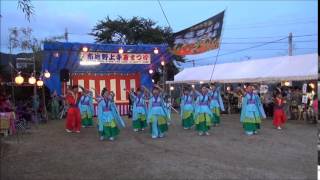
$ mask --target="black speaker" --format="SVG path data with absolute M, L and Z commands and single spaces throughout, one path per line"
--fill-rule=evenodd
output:
M 69 70 L 67 69 L 61 69 L 60 72 L 60 81 L 63 82 L 68 82 L 70 77 Z

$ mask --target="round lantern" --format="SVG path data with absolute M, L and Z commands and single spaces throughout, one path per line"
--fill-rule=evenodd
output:
M 154 54 L 158 54 L 159 52 L 160 51 L 156 48 L 153 50 Z
M 45 79 L 46 78 L 50 78 L 51 74 L 46 70 L 44 74 Z
M 36 78 L 32 76 L 28 79 L 29 84 L 34 85 L 36 82 Z
M 37 82 L 37 86 L 42 87 L 44 83 L 40 78 Z
M 15 83 L 19 85 L 23 83 L 24 81 L 24 79 L 19 73 L 17 77 L 15 77 Z

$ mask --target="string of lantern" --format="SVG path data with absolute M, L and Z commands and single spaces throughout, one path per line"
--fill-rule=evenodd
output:
M 41 73 L 37 81 L 36 76 L 37 75 L 33 72 L 30 74 L 31 73 L 22 73 L 25 74 L 27 75 L 31 77 L 28 78 L 28 82 L 31 86 L 32 85 L 36 84 L 38 87 L 42 87 L 44 84 L 43 79 L 47 79 L 51 77 L 51 75 L 49 71 L 47 70 L 44 71 L 46 72 Z M 17 70 L 16 68 L 11 65 L 11 69 L 12 68 L 16 71 L 17 75 L 15 78 L 15 83 L 18 85 L 22 85 L 24 82 L 24 77 L 22 75 L 21 76 L 22 72 Z

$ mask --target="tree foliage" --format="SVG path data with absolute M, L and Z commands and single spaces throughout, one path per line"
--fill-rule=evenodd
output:
M 126 19 L 120 16 L 113 20 L 108 17 L 103 20 L 101 20 L 95 25 L 90 34 L 91 35 L 95 36 L 96 42 L 101 43 L 126 44 L 130 45 L 133 44 L 168 44 L 170 47 L 174 42 L 172 29 L 169 27 L 162 27 L 158 25 L 153 20 L 140 17 L 134 17 L 130 19 Z M 168 80 L 173 80 L 173 76 L 179 71 L 172 61 L 174 60 L 179 61 L 184 61 L 183 57 L 177 56 L 172 56 L 169 63 L 166 65 L 167 77 Z
M 34 13 L 34 8 L 31 2 L 31 0 L 18 0 L 18 8 L 22 10 L 22 11 L 25 15 L 25 17 L 30 23 L 30 19 L 31 17 Z
M 33 30 L 31 28 L 27 27 L 23 27 L 19 28 L 17 27 L 13 27 L 9 29 L 9 49 L 19 49 L 24 52 L 28 51 L 30 52 L 31 50 L 32 54 L 25 54 L 26 56 L 35 58 L 35 61 L 36 71 L 39 72 L 41 71 L 42 56 L 42 52 L 41 47 L 43 43 L 43 41 L 39 40 L 32 35 Z M 28 69 L 27 72 L 31 72 L 34 70 L 32 69 Z
M 131 19 L 126 19 L 120 16 L 116 19 L 112 20 L 108 17 L 104 20 L 99 21 L 93 29 L 91 35 L 95 36 L 97 42 L 104 43 L 129 44 L 150 44 L 173 43 L 172 36 L 172 32 L 171 28 L 167 27 L 163 27 L 157 26 L 155 22 L 150 19 L 147 19 L 139 17 L 134 17 Z

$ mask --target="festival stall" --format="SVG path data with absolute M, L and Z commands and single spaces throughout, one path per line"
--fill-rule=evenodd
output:
M 44 58 L 42 67 L 43 71 L 48 71 L 51 73 L 51 77 L 45 80 L 45 85 L 49 88 L 52 93 L 55 90 L 59 94 L 65 94 L 67 85 L 80 85 L 85 88 L 92 90 L 95 96 L 100 93 L 103 88 L 106 87 L 115 93 L 115 101 L 122 116 L 128 113 L 128 94 L 125 90 L 134 89 L 141 86 L 151 87 L 153 85 L 151 76 L 149 72 L 151 70 L 155 70 L 161 65 L 161 61 L 168 61 L 172 55 L 167 50 L 167 45 L 154 45 L 150 44 L 146 45 L 126 45 L 104 44 L 72 43 L 53 42 L 53 43 L 44 43 Z M 62 82 L 61 71 L 67 70 L 70 76 L 66 82 Z
M 256 59 L 238 62 L 226 63 L 213 65 L 201 66 L 197 67 L 187 68 L 180 72 L 174 77 L 174 81 L 167 82 L 167 84 L 186 83 L 206 83 L 210 81 L 214 82 L 227 83 L 234 83 L 257 82 L 269 82 L 309 80 L 314 80 L 318 78 L 318 54 L 303 54 L 305 55 L 289 56 L 283 56 L 270 58 L 260 59 Z

